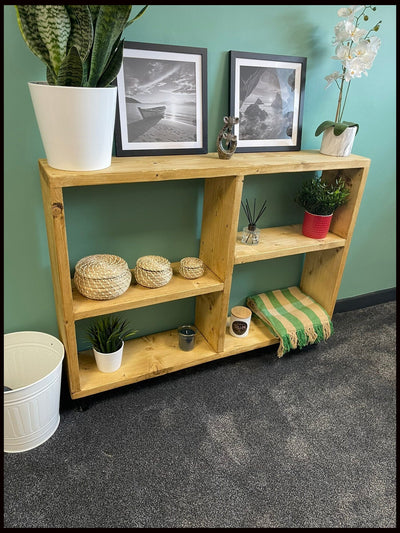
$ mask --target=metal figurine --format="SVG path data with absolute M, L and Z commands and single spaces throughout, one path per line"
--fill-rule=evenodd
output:
M 224 159 L 230 159 L 236 149 L 237 145 L 237 136 L 233 134 L 233 128 L 239 121 L 239 117 L 234 117 L 224 116 L 224 126 L 220 131 L 217 138 L 217 149 L 219 158 Z

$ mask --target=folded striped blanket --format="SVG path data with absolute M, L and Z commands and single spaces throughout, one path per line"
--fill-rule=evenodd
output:
M 313 344 L 329 338 L 333 332 L 333 326 L 329 316 L 323 307 L 301 291 L 298 287 L 290 287 L 286 289 L 271 291 L 248 297 L 247 306 L 265 323 L 272 328 L 274 332 L 280 339 L 280 343 L 277 354 L 279 358 L 292 349 L 301 348 L 309 344 Z

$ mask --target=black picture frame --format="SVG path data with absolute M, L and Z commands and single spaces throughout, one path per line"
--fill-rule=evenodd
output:
M 115 127 L 115 140 L 116 156 L 168 155 L 207 153 L 207 48 L 202 48 L 124 41 L 122 66 L 115 82 L 117 89 L 117 105 Z
M 289 56 L 234 51 L 230 51 L 230 116 L 239 117 L 239 123 L 233 128 L 238 140 L 236 152 L 281 151 L 301 150 L 302 123 L 307 60 L 305 57 Z

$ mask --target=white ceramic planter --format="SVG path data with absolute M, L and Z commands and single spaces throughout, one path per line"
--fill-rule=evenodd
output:
M 339 136 L 335 136 L 333 132 L 334 128 L 333 126 L 324 130 L 321 144 L 320 153 L 327 155 L 336 156 L 347 156 L 351 154 L 353 144 L 357 129 L 355 126 L 349 127 L 344 130 Z
M 97 351 L 93 348 L 93 350 L 95 357 L 97 366 L 100 371 L 106 373 L 110 373 L 115 371 L 119 369 L 121 365 L 122 361 L 122 357 L 124 345 L 123 341 L 121 348 L 114 352 L 105 354 Z
M 30 82 L 28 84 L 39 129 L 49 165 L 57 169 L 75 171 L 83 171 L 98 170 L 109 167 L 111 162 L 116 107 L 117 87 L 102 88 L 96 87 L 75 87 L 53 86 L 43 82 Z

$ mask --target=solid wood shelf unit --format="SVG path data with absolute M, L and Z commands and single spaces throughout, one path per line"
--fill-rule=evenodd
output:
M 326 156 L 314 150 L 296 152 L 238 153 L 228 160 L 219 159 L 217 154 L 113 158 L 111 166 L 103 170 L 80 172 L 58 170 L 49 166 L 46 160 L 39 160 L 39 166 L 59 332 L 66 354 L 66 364 L 71 397 L 79 398 L 206 362 L 278 343 L 278 337 L 256 317 L 252 318 L 248 337 L 235 338 L 228 334 L 226 326 L 231 285 L 235 265 L 298 254 L 306 254 L 299 287 L 324 307 L 332 316 L 370 164 L 370 159 L 355 155 L 344 157 Z M 205 276 L 194 280 L 184 279 L 179 273 L 177 263 L 173 264 L 174 276 L 165 287 L 149 289 L 133 283 L 125 293 L 117 298 L 105 301 L 90 300 L 77 292 L 71 279 L 64 211 L 63 188 L 70 187 L 191 179 L 204 178 L 204 200 L 199 254 L 206 266 Z M 329 234 L 325 239 L 315 240 L 301 235 L 301 224 L 261 229 L 261 243 L 253 247 L 240 243 L 238 225 L 244 177 L 254 175 L 267 175 L 271 174 L 322 171 L 322 179 L 329 181 L 335 178 L 339 169 L 351 188 L 349 202 L 334 213 Z M 175 329 L 141 337 L 126 342 L 122 365 L 118 371 L 109 374 L 98 371 L 91 350 L 78 353 L 75 323 L 81 319 L 188 298 L 196 297 L 195 324 L 199 333 L 195 348 L 190 352 L 182 352 L 178 346 L 178 335 Z

